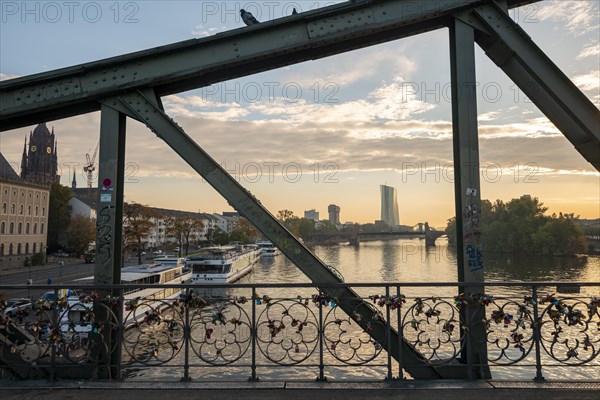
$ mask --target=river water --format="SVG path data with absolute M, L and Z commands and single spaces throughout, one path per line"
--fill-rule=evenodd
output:
M 346 283 L 456 282 L 457 278 L 456 257 L 442 237 L 435 247 L 426 248 L 423 239 L 404 239 L 364 242 L 357 246 L 342 244 L 309 246 L 311 250 L 326 263 L 335 267 L 343 276 Z M 580 282 L 600 282 L 600 256 L 559 257 L 505 255 L 489 257 L 485 260 L 485 282 L 522 282 L 545 281 Z M 282 255 L 272 258 L 262 258 L 250 274 L 241 279 L 238 283 L 310 283 L 309 279 Z M 385 375 L 385 368 L 369 365 L 362 367 L 335 366 L 326 368 L 326 374 L 331 379 L 382 379 Z M 190 370 L 190 374 L 195 380 L 244 379 L 248 377 L 248 368 L 233 367 L 209 368 L 202 367 L 197 363 Z M 547 379 L 592 379 L 600 370 L 600 361 L 597 356 L 592 367 L 548 367 L 543 372 Z M 270 380 L 307 378 L 314 379 L 316 369 L 314 363 L 301 363 L 307 371 L 303 372 L 302 367 L 285 368 L 265 366 L 259 369 L 259 374 Z M 407 306 L 411 305 L 414 297 L 440 296 L 450 303 L 457 291 L 456 287 L 408 287 L 401 290 L 408 297 Z M 530 365 L 522 367 L 493 367 L 492 372 L 495 379 L 529 380 L 535 376 L 535 368 Z M 136 368 L 128 371 L 126 375 L 132 379 L 164 376 L 181 377 L 181 368 L 167 368 L 158 372 L 154 370 Z M 486 289 L 486 293 L 492 294 L 496 297 L 510 296 L 521 302 L 524 295 L 530 294 L 531 288 L 522 287 L 495 287 Z M 297 294 L 308 298 L 315 289 L 265 289 L 259 295 L 267 294 L 273 298 L 288 298 L 295 299 Z M 600 287 L 582 287 L 581 297 L 600 296 Z M 357 292 L 363 296 L 382 294 L 382 288 L 356 288 Z M 251 296 L 250 292 L 239 289 L 235 291 L 228 290 L 228 296 Z M 557 287 L 545 287 L 540 290 L 540 295 L 553 294 Z M 532 363 L 533 351 L 527 361 L 519 365 Z M 378 360 L 385 364 L 385 351 Z M 595 338 L 598 334 L 595 325 L 592 329 Z M 175 361 L 182 362 L 181 353 Z M 394 367 L 394 376 L 398 376 L 398 370 Z M 557 363 L 550 359 L 550 363 Z
M 458 274 L 455 253 L 449 248 L 444 238 L 439 238 L 435 247 L 426 247 L 423 239 L 402 239 L 383 241 L 362 242 L 357 246 L 343 244 L 310 246 L 310 250 L 327 264 L 336 267 L 347 283 L 365 282 L 370 283 L 413 282 L 456 282 Z M 542 281 L 585 282 L 600 282 L 600 256 L 557 257 L 553 256 L 506 254 L 501 255 L 490 255 L 484 259 L 485 268 L 484 273 L 486 282 L 525 282 Z M 278 283 L 311 282 L 304 274 L 283 256 L 272 258 L 263 258 L 250 274 L 243 278 L 239 283 Z M 499 288 L 490 290 L 503 295 L 512 294 L 514 289 Z M 583 288 L 582 293 L 597 293 L 598 288 Z M 455 295 L 456 288 L 448 289 L 447 295 Z

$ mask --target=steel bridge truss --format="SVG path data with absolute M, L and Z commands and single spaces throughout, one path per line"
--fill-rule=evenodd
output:
M 101 110 L 99 185 L 97 220 L 97 251 L 95 275 L 97 284 L 119 284 L 120 280 L 126 116 L 145 124 L 221 194 L 244 217 L 280 248 L 282 252 L 315 283 L 325 285 L 341 282 L 339 274 L 320 260 L 277 221 L 275 217 L 196 143 L 164 112 L 160 97 L 292 64 L 321 58 L 445 27 L 450 31 L 455 184 L 458 248 L 458 269 L 460 282 L 473 282 L 473 286 L 463 285 L 460 290 L 465 296 L 476 297 L 483 294 L 483 267 L 473 263 L 472 252 L 480 249 L 477 214 L 480 202 L 474 43 L 478 44 L 560 130 L 583 157 L 600 171 L 600 112 L 507 14 L 508 9 L 539 0 L 480 1 L 470 0 L 447 2 L 424 0 L 364 0 L 347 2 L 200 39 L 196 39 L 58 70 L 0 82 L 0 131 Z M 465 375 L 453 376 L 453 369 L 431 363 L 394 331 L 391 340 L 391 356 L 412 367 L 406 371 L 416 378 L 489 378 L 489 370 L 480 366 L 461 370 Z M 484 340 L 474 342 L 465 349 L 463 363 L 475 366 L 488 365 Z M 377 311 L 370 305 L 361 301 L 361 306 L 345 310 L 357 322 L 364 325 Z M 351 288 L 323 289 L 341 305 L 360 298 Z M 473 321 L 484 311 L 480 305 L 465 308 L 462 318 Z M 375 341 L 383 342 L 387 331 L 373 328 L 369 333 Z M 471 326 L 471 334 L 483 338 L 486 332 L 482 324 Z

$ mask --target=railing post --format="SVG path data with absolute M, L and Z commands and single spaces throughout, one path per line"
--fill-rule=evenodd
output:
M 534 318 L 533 329 L 533 336 L 535 345 L 536 363 L 536 376 L 533 381 L 540 382 L 546 381 L 542 374 L 541 355 L 540 341 L 541 335 L 541 327 L 540 323 L 538 305 L 537 286 L 533 285 L 532 288 L 532 298 Z
M 469 328 L 467 329 L 461 330 L 465 337 L 462 338 L 465 345 L 464 346 L 463 351 L 465 351 L 467 356 L 466 358 L 467 370 L 467 380 L 473 380 L 474 378 L 472 367 L 473 366 L 472 361 L 473 357 L 468 356 L 472 348 L 472 335 L 470 334 L 472 326 L 471 321 L 469 317 L 471 314 L 469 308 L 471 304 L 467 304 L 465 313 L 463 314 L 464 316 L 463 323 Z
M 184 298 L 184 315 L 185 315 L 183 331 L 184 337 L 184 375 L 181 381 L 186 382 L 192 381 L 189 375 L 189 344 L 191 336 L 191 329 L 189 320 L 190 288 L 186 288 Z
M 398 361 L 399 374 L 398 379 L 402 380 L 404 379 L 403 372 L 403 348 L 402 344 L 404 339 L 403 338 L 403 329 L 401 307 L 402 306 L 401 297 L 400 286 L 396 286 L 396 295 L 398 299 L 397 315 L 398 329 L 397 328 L 398 334 L 398 346 L 399 350 Z
M 256 302 L 257 298 L 256 293 L 256 288 L 252 286 L 252 308 L 251 313 L 252 317 L 251 326 L 251 338 L 252 348 L 251 373 L 251 377 L 247 380 L 252 381 L 258 381 L 259 379 L 256 373 L 256 338 L 257 334 L 256 313 Z
M 319 330 L 318 334 L 319 340 L 319 376 L 316 381 L 328 381 L 324 375 L 324 335 L 323 316 L 322 305 L 319 301 L 318 308 L 319 306 Z
M 390 381 L 393 379 L 392 372 L 392 361 L 391 338 L 391 319 L 390 304 L 386 304 L 386 336 L 387 358 L 387 373 L 386 380 Z M 386 285 L 386 289 L 385 294 L 389 303 L 390 297 L 390 289 L 388 285 Z
M 122 357 L 124 337 L 125 332 L 124 313 L 124 299 L 125 289 L 120 289 L 116 291 L 112 290 L 111 292 L 115 294 L 118 300 L 117 323 L 117 329 L 115 341 L 116 345 L 115 352 L 115 359 L 116 363 L 115 370 L 115 375 L 121 380 L 123 379 L 121 374 L 122 368 Z M 108 317 L 112 316 L 113 313 L 107 312 Z M 109 326 L 113 324 L 108 324 L 108 320 L 105 325 Z
M 50 372 L 49 377 L 49 381 L 56 381 L 56 348 L 58 336 L 62 334 L 60 327 L 58 304 L 58 289 L 54 288 L 54 300 L 52 303 L 52 322 L 51 326 L 52 328 L 48 334 L 52 335 L 54 330 L 56 331 L 57 338 L 52 342 L 51 349 Z

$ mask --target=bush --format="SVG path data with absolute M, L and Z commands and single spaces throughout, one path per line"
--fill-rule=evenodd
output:
M 45 261 L 44 253 L 42 252 L 36 254 L 31 257 L 30 264 L 31 266 L 35 266 L 44 265 L 44 259 Z

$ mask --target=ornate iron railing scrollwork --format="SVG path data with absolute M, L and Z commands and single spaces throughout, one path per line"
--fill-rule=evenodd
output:
M 436 364 L 450 367 L 460 360 L 463 345 L 472 325 L 485 323 L 484 337 L 468 339 L 486 341 L 488 365 L 492 368 L 536 365 L 536 378 L 548 373 L 546 367 L 569 367 L 588 366 L 600 371 L 600 296 L 594 295 L 539 295 L 548 285 L 537 283 L 510 283 L 506 286 L 520 286 L 519 295 L 494 296 L 490 294 L 447 297 L 406 297 L 392 284 L 355 284 L 363 294 L 369 287 L 382 293 L 351 300 L 335 298 L 326 287 L 318 291 L 312 284 L 255 284 L 235 285 L 209 297 L 197 294 L 184 285 L 173 285 L 171 298 L 125 299 L 101 295 L 97 293 L 109 293 L 105 286 L 89 295 L 62 297 L 54 301 L 40 300 L 29 309 L 6 311 L 9 305 L 0 298 L 0 361 L 5 365 L 14 364 L 40 373 L 31 373 L 32 378 L 64 376 L 65 371 L 96 366 L 98 354 L 121 354 L 119 369 L 126 375 L 141 366 L 144 371 L 160 367 L 183 368 L 190 379 L 194 379 L 194 367 L 235 367 L 257 369 L 302 366 L 318 369 L 318 375 L 324 379 L 329 370 L 339 371 L 359 366 L 387 369 L 387 377 L 392 373 L 391 357 L 380 356 L 392 343 L 374 341 L 368 333 L 372 329 L 382 332 L 394 329 L 426 359 Z M 482 305 L 485 310 L 482 320 L 460 320 L 464 307 Z M 437 285 L 403 283 L 403 287 L 432 287 Z M 126 285 L 117 285 L 114 291 L 123 291 Z M 598 289 L 600 283 L 582 284 Z M 254 293 L 249 297 L 239 295 L 250 290 Z
M 593 297 L 587 300 L 581 297 L 561 298 L 553 294 L 540 299 L 540 304 L 545 306 L 540 316 L 540 331 L 542 348 L 553 359 L 562 364 L 574 366 L 586 364 L 597 358 L 600 351 L 600 297 Z

